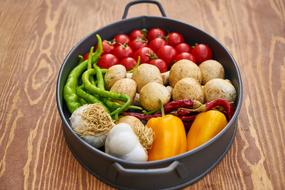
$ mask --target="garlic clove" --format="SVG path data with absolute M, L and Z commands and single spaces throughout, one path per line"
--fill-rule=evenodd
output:
M 135 161 L 142 162 L 147 161 L 148 157 L 148 156 L 145 150 L 141 144 L 139 143 L 132 151 L 127 154 L 122 156 L 121 158 L 125 160 L 131 161 Z
M 106 147 L 108 147 L 109 148 L 105 151 L 108 153 L 110 153 L 117 156 L 126 154 L 133 150 L 137 145 L 139 143 L 137 137 L 133 135 L 130 135 L 133 133 L 127 132 L 121 132 L 119 133 L 114 135 L 110 140 L 106 141 Z
M 140 143 L 138 138 L 129 124 L 124 123 L 120 123 L 118 124 L 112 128 L 107 137 L 105 144 L 105 152 L 111 155 L 130 161 L 146 161 L 147 159 L 147 154 L 145 150 L 141 144 Z
M 82 127 L 83 125 L 83 124 L 82 120 L 81 115 L 88 106 L 87 104 L 85 105 L 84 105 L 75 110 L 72 114 L 70 118 L 71 126 L 74 129 L 78 127 Z
M 99 148 L 103 146 L 104 146 L 107 135 L 107 134 L 103 135 L 93 136 L 90 135 L 82 137 L 86 142 L 93 146 L 97 148 Z

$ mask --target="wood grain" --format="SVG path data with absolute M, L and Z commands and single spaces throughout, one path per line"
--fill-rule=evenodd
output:
M 27 190 L 38 189 L 81 189 L 91 189 L 102 190 L 112 189 L 88 173 L 75 159 L 65 144 L 61 128 L 62 124 L 57 111 L 55 100 L 55 86 L 58 70 L 64 58 L 73 45 L 86 35 L 99 28 L 110 23 L 120 20 L 126 0 L 122 1 L 108 0 L 103 1 L 49 0 L 1 0 L 0 13 L 0 141 L 0 189 L 23 189 Z M 214 36 L 229 49 L 239 64 L 244 84 L 244 101 L 238 123 L 238 131 L 233 146 L 225 157 L 215 169 L 201 180 L 185 189 L 266 189 L 285 189 L 285 153 L 284 148 L 285 138 L 285 0 L 223 0 L 203 1 L 195 0 L 187 1 L 163 0 L 162 3 L 169 17 L 197 26 Z M 140 5 L 131 9 L 129 17 L 137 15 L 159 15 L 158 9 L 150 5 Z

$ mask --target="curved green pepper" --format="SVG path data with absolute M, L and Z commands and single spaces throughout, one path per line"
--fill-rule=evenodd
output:
M 81 106 L 81 104 L 78 97 L 76 93 L 76 89 L 78 85 L 78 82 L 79 78 L 83 72 L 83 71 L 87 69 L 87 61 L 83 61 L 85 62 L 82 62 L 73 69 L 70 73 L 65 84 L 63 91 L 63 96 L 67 105 L 69 111 L 72 113 L 79 107 Z
M 97 87 L 93 86 L 89 80 L 90 76 L 96 74 L 96 72 L 94 69 L 90 69 L 86 71 L 85 71 L 82 76 L 82 81 L 84 85 L 85 89 L 87 89 L 89 92 L 94 94 L 95 95 L 100 96 L 104 98 L 107 98 L 121 100 L 125 102 L 122 106 L 118 108 L 110 114 L 113 117 L 117 118 L 120 113 L 127 109 L 128 109 L 129 106 L 131 101 L 129 97 L 129 96 L 122 94 L 117 93 L 104 90 Z

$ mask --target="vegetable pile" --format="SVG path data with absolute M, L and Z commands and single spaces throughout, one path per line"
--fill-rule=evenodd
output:
M 129 34 L 118 34 L 110 41 L 102 40 L 98 34 L 96 48 L 91 47 L 89 52 L 83 56 L 79 55 L 79 63 L 69 74 L 64 87 L 63 95 L 67 108 L 71 114 L 70 121 L 72 129 L 83 139 L 91 145 L 102 150 L 111 155 L 125 160 L 138 162 L 160 160 L 175 156 L 196 148 L 207 142 L 221 131 L 232 117 L 234 112 L 233 104 L 236 98 L 236 91 L 230 80 L 225 79 L 224 69 L 221 63 L 213 59 L 214 55 L 212 49 L 206 44 L 201 43 L 192 45 L 185 42 L 183 37 L 180 33 L 174 32 L 166 33 L 163 29 L 157 28 L 134 30 Z

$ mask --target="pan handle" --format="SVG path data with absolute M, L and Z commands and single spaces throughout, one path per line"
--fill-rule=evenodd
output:
M 160 3 L 160 2 L 153 0 L 132 0 L 134 1 L 130 1 L 126 6 L 124 10 L 124 12 L 122 18 L 122 19 L 126 19 L 128 14 L 129 8 L 134 5 L 139 4 L 145 3 L 150 4 L 154 4 L 158 7 L 160 11 L 162 16 L 165 17 L 166 17 L 166 14 L 161 4 Z
M 182 179 L 186 177 L 188 172 L 186 170 L 182 163 L 181 163 L 178 161 L 173 161 L 171 164 L 165 167 L 160 168 L 146 169 L 132 169 L 123 167 L 121 164 L 117 163 L 118 162 L 113 163 L 113 168 L 115 168 L 116 172 L 113 171 L 112 174 L 113 174 L 113 178 L 117 179 L 117 175 L 121 175 L 120 174 L 127 176 L 132 175 L 139 176 L 137 175 L 146 176 L 144 175 L 153 176 L 158 176 L 173 173 L 175 174 L 176 172 L 177 177 L 182 178 Z

